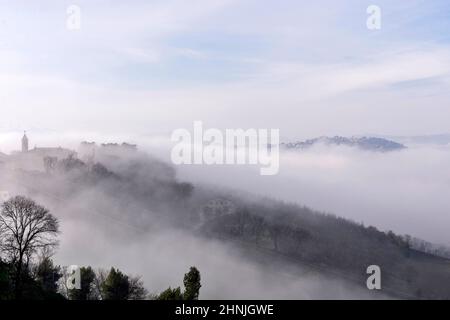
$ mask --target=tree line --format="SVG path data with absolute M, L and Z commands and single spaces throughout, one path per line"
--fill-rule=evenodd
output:
M 52 259 L 53 254 L 58 245 L 57 237 L 60 232 L 58 219 L 49 212 L 49 210 L 30 199 L 22 196 L 16 196 L 1 204 L 0 220 L 0 300 L 23 299 L 43 299 L 56 300 L 61 299 L 82 300 L 142 300 L 146 299 L 163 300 L 198 300 L 201 286 L 201 277 L 198 268 L 192 267 L 184 276 L 184 291 L 180 287 L 167 289 L 159 294 L 149 294 L 140 277 L 128 275 L 113 267 L 109 270 L 102 269 L 95 271 L 91 266 L 81 267 L 79 271 L 79 284 L 76 289 L 70 286 L 71 275 L 67 268 L 55 265 Z
M 204 220 L 201 226 L 202 233 L 209 237 L 231 240 L 239 246 L 250 247 L 288 262 L 295 261 L 301 265 L 307 265 L 317 270 L 326 272 L 365 285 L 367 266 L 375 264 L 381 267 L 383 271 L 384 291 L 388 290 L 399 297 L 410 297 L 440 299 L 450 298 L 448 260 L 416 250 L 416 246 L 410 236 L 400 236 L 391 231 L 383 232 L 372 226 L 367 226 L 328 214 L 319 213 L 304 207 L 283 203 L 276 203 L 262 200 L 258 202 L 239 204 L 231 213 L 226 210 L 221 213 L 218 207 L 212 215 L 203 214 Z

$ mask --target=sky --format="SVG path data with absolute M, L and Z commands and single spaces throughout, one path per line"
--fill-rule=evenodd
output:
M 278 128 L 285 139 L 309 138 L 320 135 L 357 135 L 370 133 L 398 135 L 417 135 L 449 132 L 450 107 L 450 4 L 447 0 L 427 1 L 276 1 L 236 0 L 150 1 L 132 0 L 124 2 L 100 0 L 92 1 L 8 1 L 0 0 L 0 132 L 18 131 L 95 134 L 152 135 L 168 135 L 177 128 L 191 128 L 194 120 L 202 120 L 207 128 Z M 366 25 L 368 5 L 377 5 L 381 10 L 381 30 L 369 30 Z M 80 28 L 72 31 L 66 23 L 74 14 L 66 12 L 72 4 L 79 8 Z

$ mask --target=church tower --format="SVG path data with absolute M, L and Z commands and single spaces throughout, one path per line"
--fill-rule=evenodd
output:
M 28 148 L 29 143 L 28 139 L 26 135 L 26 132 L 24 132 L 24 135 L 22 139 L 22 152 L 28 152 L 29 148 L 29 146 Z

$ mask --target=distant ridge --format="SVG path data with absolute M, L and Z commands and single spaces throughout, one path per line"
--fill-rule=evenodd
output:
M 352 147 L 356 147 L 360 149 L 374 151 L 378 151 L 385 152 L 399 150 L 407 148 L 405 145 L 389 140 L 383 138 L 371 137 L 347 137 L 337 136 L 331 137 L 323 136 L 316 138 L 297 142 L 281 143 L 280 146 L 289 149 L 297 149 L 301 150 L 309 148 L 319 144 L 326 145 L 347 146 Z

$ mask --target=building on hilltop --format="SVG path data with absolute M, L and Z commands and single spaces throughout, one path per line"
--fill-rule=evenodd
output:
M 21 149 L 23 153 L 28 152 L 29 146 L 29 141 L 25 130 L 24 135 L 22 138 L 22 149 Z
M 103 149 L 112 150 L 119 150 L 136 151 L 137 149 L 137 145 L 124 142 L 122 144 L 114 143 L 102 143 L 101 146 Z
M 106 158 L 115 158 L 120 157 L 126 155 L 132 155 L 137 153 L 138 148 L 136 144 L 131 144 L 126 142 L 120 143 L 103 143 L 97 144 L 96 142 L 82 141 L 78 149 L 78 154 L 83 161 L 91 167 L 95 162 L 104 160 L 106 156 Z
M 77 155 L 75 151 L 60 147 L 39 147 L 35 146 L 33 149 L 29 149 L 29 140 L 25 131 L 23 138 L 22 136 L 21 147 L 22 153 L 44 157 L 55 157 L 59 159 L 68 158 L 66 157 L 73 156 Z
M 72 150 L 60 147 L 33 147 L 35 148 L 29 150 L 27 153 L 31 155 L 35 155 L 43 157 L 53 157 L 58 158 L 58 160 L 64 159 L 70 157 L 74 157 L 76 156 L 76 152 Z
M 72 150 L 60 147 L 38 147 L 36 146 L 32 149 L 29 148 L 30 140 L 25 131 L 21 141 L 21 151 L 15 151 L 11 153 L 11 155 L 7 156 L 6 159 L 0 159 L 0 163 L 9 167 L 20 169 L 29 170 L 36 170 L 41 171 L 44 167 L 45 159 L 51 158 L 55 161 L 61 160 L 70 157 L 77 157 L 77 153 Z

